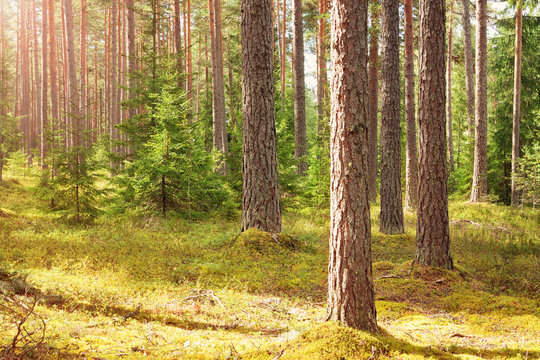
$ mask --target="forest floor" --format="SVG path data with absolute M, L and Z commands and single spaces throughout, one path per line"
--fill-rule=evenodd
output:
M 456 200 L 450 202 L 452 253 L 456 270 L 450 271 L 411 266 L 415 240 L 415 215 L 407 212 L 405 235 L 387 236 L 378 231 L 378 206 L 372 206 L 372 244 L 377 314 L 381 333 L 375 336 L 324 322 L 329 228 L 329 211 L 289 206 L 283 215 L 284 233 L 293 236 L 277 238 L 255 231 L 239 237 L 240 223 L 239 213 L 215 214 L 196 220 L 145 214 L 134 210 L 126 214 L 103 215 L 90 225 L 76 225 L 49 211 L 46 201 L 37 200 L 29 178 L 8 178 L 0 188 L 0 357 L 16 348 L 17 354 L 30 350 L 26 355 L 34 358 L 143 359 L 464 359 L 540 359 L 540 213 L 492 204 L 472 204 Z

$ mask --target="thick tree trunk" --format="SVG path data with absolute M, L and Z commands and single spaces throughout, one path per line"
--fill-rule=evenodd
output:
M 379 44 L 380 22 L 380 3 L 376 0 L 371 0 L 371 14 L 370 39 L 369 62 L 369 99 L 368 122 L 368 182 L 369 200 L 375 203 L 377 196 L 378 153 L 378 114 L 379 106 L 378 102 L 379 82 L 378 78 L 379 68 Z
M 294 91 L 294 122 L 295 144 L 295 159 L 298 161 L 296 173 L 302 175 L 306 175 L 307 167 L 307 162 L 306 158 L 307 152 L 306 125 L 305 92 L 304 57 L 303 23 L 302 10 L 302 0 L 294 0 L 293 12 L 294 24 L 293 29 L 294 61 L 293 73 Z
M 477 18 L 476 41 L 476 81 L 475 132 L 474 169 L 471 195 L 470 202 L 479 202 L 487 200 L 487 0 L 478 0 L 476 16 Z
M 518 163 L 520 156 L 520 113 L 521 91 L 521 66 L 522 44 L 522 0 L 517 0 L 517 5 L 515 29 L 515 51 L 514 74 L 514 88 L 513 111 L 513 125 L 512 148 L 512 172 L 511 195 L 511 204 L 514 206 L 518 206 L 520 202 L 520 192 L 516 183 L 516 176 L 518 172 Z
M 382 95 L 381 126 L 381 198 L 380 231 L 386 234 L 398 234 L 404 232 L 401 184 L 401 156 L 400 135 L 401 131 L 400 122 L 400 85 L 399 62 L 399 0 L 382 0 L 381 5 L 382 39 L 381 65 Z
M 228 168 L 225 158 L 228 153 L 228 145 L 226 125 L 226 115 L 224 85 L 223 64 L 221 34 L 221 24 L 219 12 L 220 11 L 219 0 L 208 0 L 209 10 L 212 64 L 212 75 L 213 135 L 213 146 L 216 156 L 214 166 L 214 171 L 222 175 L 228 175 Z
M 405 91 L 406 132 L 406 185 L 405 208 L 411 211 L 416 210 L 418 199 L 418 164 L 416 138 L 415 107 L 414 60 L 414 45 L 413 22 L 413 0 L 405 0 L 405 57 L 404 61 Z
M 367 152 L 368 148 L 367 113 L 368 91 L 367 56 L 367 20 L 368 6 L 366 1 L 334 0 L 332 10 L 332 45 L 331 55 L 333 72 L 331 86 L 331 107 L 331 220 L 328 292 L 328 320 L 338 321 L 347 326 L 377 333 L 376 315 L 371 262 L 371 230 L 367 183 Z
M 242 45 L 243 135 L 243 174 L 242 229 L 257 228 L 274 233 L 281 232 L 281 216 L 277 159 L 277 145 L 274 106 L 272 9 L 272 0 L 242 0 L 241 5 L 242 12 L 241 31 Z
M 446 102 L 446 118 L 447 126 L 448 148 L 448 154 L 449 172 L 451 173 L 455 170 L 454 163 L 454 150 L 453 143 L 452 120 L 452 49 L 453 27 L 453 0 L 450 0 L 451 4 L 450 5 L 449 14 L 450 18 L 449 22 L 448 45 L 447 67 Z
M 448 214 L 446 140 L 445 127 L 445 13 L 444 0 L 420 0 L 420 22 L 419 51 L 420 55 L 418 119 L 419 127 L 419 180 L 419 199 L 417 217 L 417 231 L 416 240 L 415 263 L 452 269 L 453 265 L 450 253 L 449 222 Z
M 469 0 L 462 0 L 463 6 L 463 25 L 464 47 L 465 68 L 466 78 L 467 108 L 468 130 L 469 139 L 473 140 L 474 136 L 474 121 L 475 113 L 474 115 L 475 104 L 474 81 L 474 63 L 471 39 L 470 9 Z

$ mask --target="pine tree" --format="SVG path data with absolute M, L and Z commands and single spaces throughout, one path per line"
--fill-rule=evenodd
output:
M 386 234 L 398 234 L 404 232 L 401 186 L 401 156 L 400 135 L 401 131 L 400 122 L 400 86 L 399 63 L 399 0 L 382 0 L 381 6 L 382 40 L 381 65 L 382 95 L 381 126 L 381 197 L 380 230 Z
M 445 15 L 444 0 L 420 0 L 420 19 L 419 52 L 420 56 L 418 117 L 419 131 L 419 176 L 419 180 L 416 241 L 415 263 L 451 269 L 453 267 L 450 249 L 447 184 L 447 158 L 445 120 Z
M 470 201 L 477 202 L 485 201 L 487 197 L 487 0 L 478 0 L 477 4 L 476 15 L 477 24 L 476 33 L 476 86 L 475 123 L 475 136 L 474 159 L 474 166 L 472 187 Z
M 376 315 L 371 262 L 371 230 L 367 183 L 367 114 L 368 90 L 367 57 L 367 1 L 335 0 L 332 9 L 332 37 L 334 41 L 331 54 L 333 73 L 331 92 L 332 113 L 331 118 L 331 208 L 330 253 L 328 277 L 328 320 L 338 321 L 347 326 L 377 333 Z
M 242 150 L 243 158 L 243 172 L 242 229 L 256 228 L 275 233 L 281 232 L 281 215 L 277 161 L 277 145 L 274 106 L 273 61 L 272 14 L 272 0 L 242 0 L 241 4 L 242 10 L 241 30 L 242 44 L 242 62 L 243 76 L 242 80 L 243 104 L 243 146 Z
M 306 126 L 305 93 L 304 58 L 304 45 L 302 7 L 302 0 L 294 0 L 293 13 L 294 22 L 293 31 L 294 64 L 293 71 L 294 97 L 294 108 L 295 158 L 298 162 L 296 172 L 301 175 L 306 175 L 307 167 L 307 162 L 306 158 L 307 152 Z
M 416 138 L 415 108 L 414 59 L 414 45 L 413 22 L 413 0 L 405 0 L 405 56 L 404 60 L 405 92 L 406 134 L 406 188 L 405 205 L 406 209 L 413 211 L 417 209 L 418 195 L 418 164 Z

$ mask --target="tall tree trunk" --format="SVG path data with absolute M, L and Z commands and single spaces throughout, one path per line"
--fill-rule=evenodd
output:
M 405 57 L 404 61 L 405 91 L 406 132 L 406 187 L 405 206 L 408 210 L 413 211 L 417 209 L 418 195 L 418 164 L 416 138 L 415 108 L 414 59 L 414 45 L 413 22 L 413 0 L 405 0 Z
M 318 62 L 317 97 L 318 130 L 318 134 L 320 146 L 323 147 L 324 132 L 326 127 L 325 124 L 325 111 L 327 96 L 327 86 L 328 82 L 327 75 L 326 48 L 327 24 L 327 20 L 325 16 L 328 10 L 327 0 L 319 0 L 319 11 L 318 56 L 317 60 Z
M 381 63 L 382 97 L 381 124 L 381 198 L 380 231 L 386 234 L 398 234 L 404 232 L 401 186 L 401 156 L 400 135 L 401 131 L 400 122 L 400 85 L 399 62 L 399 0 L 381 0 L 382 41 Z
M 180 9 L 179 0 L 173 0 L 174 12 L 174 34 L 176 57 L 176 64 L 178 75 L 178 86 L 181 90 L 185 88 L 184 81 L 185 72 L 183 64 L 182 45 L 180 17 Z M 129 0 L 127 1 L 133 2 L 133 0 Z
M 212 103 L 213 107 L 213 148 L 217 153 L 214 166 L 214 171 L 222 175 L 228 174 L 228 169 L 225 157 L 228 153 L 228 144 L 226 128 L 226 116 L 224 86 L 223 63 L 222 51 L 221 32 L 221 25 L 219 12 L 220 8 L 219 3 L 220 0 L 209 0 L 209 10 L 212 64 L 212 91 L 213 99 Z
M 48 7 L 47 0 L 42 0 L 42 69 L 41 104 L 42 111 L 41 116 L 40 132 L 41 136 L 40 143 L 40 153 L 42 170 L 46 169 L 47 167 L 46 159 L 48 146 L 47 141 L 48 119 L 48 17 Z
M 68 92 L 69 114 L 72 120 L 72 125 L 74 133 L 73 144 L 76 147 L 80 146 L 80 139 L 79 135 L 80 129 L 80 120 L 79 93 L 77 87 L 78 82 L 77 81 L 74 40 L 73 15 L 72 0 L 64 0 L 64 18 L 66 27 L 65 30 L 67 62 L 68 86 Z
M 231 141 L 235 141 L 234 138 L 235 120 L 234 109 L 233 104 L 234 106 L 233 85 L 233 72 L 231 56 L 231 41 L 230 36 L 227 43 L 228 47 L 228 69 L 229 91 L 229 96 L 230 106 L 229 111 L 230 117 L 231 137 Z M 199 52 L 199 63 L 200 61 L 200 50 Z M 197 98 L 198 96 L 198 89 L 197 90 Z M 199 37 L 200 40 L 200 34 Z
M 303 22 L 302 11 L 302 0 L 294 0 L 293 14 L 294 22 L 293 30 L 294 62 L 293 72 L 294 90 L 294 121 L 295 143 L 295 159 L 298 161 L 296 173 L 302 175 L 306 175 L 307 167 L 307 162 L 306 158 L 307 152 L 306 125 L 305 94 L 304 56 Z
M 455 170 L 454 161 L 453 132 L 452 131 L 452 49 L 453 27 L 453 0 L 450 0 L 449 18 L 448 48 L 447 65 L 446 104 L 446 120 L 447 124 L 448 146 L 448 152 L 449 172 L 451 173 Z
M 137 67 L 136 61 L 135 26 L 135 21 L 134 0 L 126 0 L 127 12 L 128 34 L 127 36 L 128 40 L 128 67 L 129 75 L 128 73 L 129 85 L 129 99 L 133 100 L 136 92 L 135 87 L 136 87 L 135 74 Z M 129 106 L 128 118 L 132 118 L 136 116 L 136 109 L 133 104 Z M 176 24 L 177 20 L 179 28 L 179 19 L 176 18 L 179 14 L 176 6 L 179 0 L 175 0 L 175 22 L 175 32 L 176 30 Z M 177 56 L 177 61 L 181 56 L 181 41 L 179 47 L 177 42 L 177 51 L 180 52 Z M 179 80 L 184 70 L 179 69 Z M 182 62 L 180 58 L 180 65 Z
M 5 47 L 4 43 L 5 39 L 5 28 L 4 5 L 4 1 L 0 1 L 0 184 L 4 183 L 3 182 L 3 175 L 4 159 L 3 144 L 4 140 L 2 134 L 4 130 L 3 118 L 7 111 L 6 110 L 7 101 L 6 96 L 6 92 L 7 80 L 5 68 L 6 66 L 5 51 Z
M 25 1 L 19 0 L 20 22 L 20 30 L 19 28 L 21 65 L 20 69 L 21 73 L 20 79 L 21 83 L 20 119 L 24 143 L 24 147 L 26 155 L 30 155 L 30 139 L 31 135 L 30 116 L 30 77 L 29 71 L 30 64 L 28 44 L 28 30 L 27 26 L 28 18 L 28 7 Z
M 191 37 L 191 0 L 186 0 L 186 31 L 185 35 L 186 39 L 186 45 L 187 77 L 187 98 L 190 104 L 189 109 L 190 115 L 193 108 L 193 70 L 192 66 Z M 191 114 L 188 118 L 191 119 Z
M 467 106 L 468 132 L 468 137 L 472 140 L 474 136 L 475 99 L 474 86 L 474 63 L 471 39 L 470 9 L 469 0 L 462 0 L 463 6 L 463 26 L 464 46 L 464 50 L 466 82 Z
M 474 166 L 472 188 L 470 202 L 479 202 L 487 200 L 487 0 L 478 0 L 476 15 L 477 19 L 476 38 L 476 76 L 475 139 Z
M 522 45 L 522 0 L 517 0 L 517 5 L 515 29 L 515 51 L 514 74 L 514 88 L 513 111 L 513 124 L 512 147 L 512 171 L 511 194 L 511 204 L 514 206 L 518 206 L 520 202 L 520 192 L 516 183 L 516 178 L 518 171 L 518 163 L 520 156 L 520 113 L 521 91 L 521 67 Z
M 85 95 L 86 90 L 87 86 L 87 79 L 86 74 L 88 70 L 87 61 L 87 50 L 86 17 L 86 0 L 81 0 L 81 4 L 80 43 L 80 104 L 81 126 L 80 130 L 82 133 L 85 129 L 85 125 L 87 122 L 88 109 L 87 108 L 88 103 L 88 99 Z M 81 139 L 82 143 L 84 143 L 86 139 Z M 81 136 L 84 138 L 86 136 Z
M 34 150 L 38 150 L 42 147 L 38 147 L 38 138 L 41 138 L 41 119 L 42 113 L 41 90 L 42 85 L 40 71 L 38 37 L 36 13 L 37 11 L 36 0 L 32 0 L 32 21 L 33 39 L 34 75 L 33 94 L 34 92 L 33 101 L 34 115 L 32 125 L 31 144 L 32 154 L 31 159 L 33 159 Z
M 272 0 L 241 0 L 242 13 L 241 30 L 242 53 L 243 129 L 243 172 L 242 229 L 256 228 L 275 233 L 281 232 L 281 216 L 277 159 L 277 145 L 274 106 L 273 57 Z
M 369 29 L 370 35 L 369 66 L 369 99 L 368 122 L 368 189 L 370 202 L 375 202 L 377 197 L 378 152 L 378 112 L 379 108 L 378 103 L 379 81 L 378 77 L 379 69 L 379 45 L 380 23 L 380 2 L 376 0 L 371 0 L 371 25 Z
M 200 106 L 200 94 L 202 79 L 201 67 L 202 65 L 202 32 L 199 32 L 198 41 L 198 51 L 197 74 L 197 82 L 196 97 L 195 118 L 195 122 L 199 122 Z
M 117 139 L 117 133 L 118 116 L 117 109 L 118 105 L 117 92 L 117 58 L 118 54 L 117 45 L 118 28 L 117 23 L 117 0 L 112 0 L 111 13 L 110 11 L 111 27 L 109 36 L 111 37 L 110 60 L 110 110 L 109 114 L 111 145 L 111 152 L 117 155 L 116 147 L 115 143 Z M 112 166 L 116 169 L 116 161 L 113 161 Z
M 283 110 L 285 99 L 286 75 L 286 43 L 287 45 L 286 36 L 286 5 L 287 0 L 283 0 L 283 7 L 282 30 L 282 41 L 281 46 L 282 44 L 281 55 L 281 106 Z
M 64 15 L 66 27 L 66 46 L 68 68 L 69 84 L 69 92 L 70 114 L 72 119 L 73 133 L 73 144 L 76 154 L 75 174 L 74 175 L 77 183 L 80 175 L 81 156 L 80 151 L 81 142 L 80 135 L 81 128 L 80 130 L 79 94 L 77 88 L 77 78 L 75 60 L 74 35 L 73 32 L 73 19 L 72 0 L 64 0 Z M 79 221 L 80 212 L 79 193 L 78 183 L 75 190 L 76 212 L 76 220 Z
M 451 269 L 453 266 L 450 249 L 447 183 L 447 158 L 445 122 L 445 13 L 444 0 L 420 0 L 420 19 L 419 52 L 420 53 L 418 119 L 419 129 L 419 179 L 419 199 L 417 215 L 416 249 L 414 263 L 441 267 Z
M 51 114 L 53 121 L 58 122 L 59 120 L 59 110 L 58 89 L 57 62 L 56 53 L 57 49 L 56 38 L 55 17 L 54 0 L 48 0 L 48 22 L 49 38 L 48 36 L 49 44 L 49 70 L 50 76 L 51 98 Z
M 330 138 L 331 160 L 331 212 L 330 253 L 328 273 L 328 320 L 338 321 L 347 326 L 377 333 L 376 315 L 371 260 L 371 231 L 367 181 L 367 139 L 368 135 L 367 124 L 368 85 L 367 62 L 367 25 L 368 1 L 334 0 L 332 8 L 332 24 L 331 29 L 333 44 L 331 51 L 332 68 L 331 95 L 331 133 Z

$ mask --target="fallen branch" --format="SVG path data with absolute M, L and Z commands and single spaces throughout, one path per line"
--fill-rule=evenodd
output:
M 477 222 L 467 219 L 459 219 L 450 222 L 450 225 L 454 225 L 466 223 L 464 224 L 470 224 L 476 227 L 477 228 L 489 228 L 492 230 L 498 230 L 507 232 L 509 231 L 508 229 L 501 226 L 495 226 L 487 224 L 485 224 Z
M 223 303 L 220 300 L 214 293 L 213 290 L 199 290 L 195 289 L 191 291 L 195 294 L 189 296 L 182 300 L 182 302 L 186 302 L 191 300 L 204 299 L 208 299 L 209 298 L 211 304 L 218 303 L 220 306 L 224 307 Z
M 392 278 L 404 278 L 404 277 L 400 275 L 390 274 L 386 274 L 388 275 L 383 275 L 380 277 L 375 280 L 378 280 Z
M 464 335 L 459 333 L 455 333 L 451 335 L 450 334 L 450 338 L 455 338 L 453 337 L 460 338 L 472 338 L 472 336 Z

